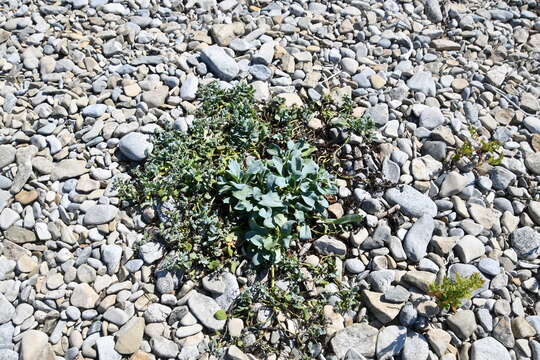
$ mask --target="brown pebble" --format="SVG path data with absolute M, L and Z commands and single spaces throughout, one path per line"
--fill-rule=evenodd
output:
M 531 141 L 531 145 L 535 152 L 540 152 L 540 134 L 534 134 L 532 137 Z
M 21 191 L 15 195 L 15 200 L 19 202 L 23 205 L 25 205 L 29 204 L 33 202 L 38 198 L 39 194 L 37 190 L 25 191 L 23 190 Z

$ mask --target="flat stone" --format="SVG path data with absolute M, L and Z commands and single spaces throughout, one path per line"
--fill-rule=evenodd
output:
M 532 337 L 537 334 L 536 330 L 522 315 L 512 319 L 512 330 L 515 337 L 519 339 L 523 339 Z
M 33 202 L 38 199 L 40 193 L 36 190 L 27 191 L 23 190 L 16 194 L 14 198 L 23 205 L 27 205 Z
M 535 134 L 540 134 L 540 118 L 531 116 L 527 116 L 523 121 L 523 123 L 528 130 L 532 133 Z
M 36 236 L 34 232 L 30 230 L 17 226 L 12 226 L 4 232 L 5 237 L 9 240 L 16 244 L 32 243 L 36 241 Z
M 51 177 L 53 181 L 58 180 L 65 180 L 65 179 L 78 177 L 89 172 L 89 170 L 86 166 L 86 161 L 82 160 L 70 159 L 66 159 L 55 164 L 54 168 L 52 172 Z
M 491 360 L 495 359 L 502 360 L 510 360 L 511 357 L 508 351 L 502 344 L 492 337 L 487 337 L 482 339 L 481 339 L 474 342 L 471 347 L 471 360 Z
M 435 39 L 431 41 L 431 46 L 437 50 L 446 51 L 458 50 L 462 49 L 460 44 L 450 40 L 446 39 Z
M 527 226 L 514 230 L 510 235 L 510 238 L 512 247 L 517 253 L 518 257 L 529 260 L 535 259 L 540 256 L 540 233 L 532 228 Z
M 182 99 L 190 101 L 195 99 L 199 84 L 199 80 L 198 80 L 197 76 L 192 73 L 188 74 L 180 89 L 180 96 Z
M 514 335 L 512 331 L 511 321 L 508 316 L 504 315 L 499 317 L 493 329 L 492 334 L 493 337 L 504 345 L 505 347 L 510 348 L 514 347 L 515 343 L 515 339 Z
M 401 356 L 403 360 L 426 360 L 429 355 L 429 345 L 425 337 L 422 335 L 411 331 L 407 335 Z
M 429 129 L 433 129 L 443 124 L 444 122 L 444 117 L 440 109 L 435 107 L 426 107 L 420 114 L 419 122 L 419 126 Z
M 7 206 L 9 201 L 12 197 L 12 196 L 9 191 L 0 190 L 0 211 L 2 211 Z
M 130 318 L 130 316 L 123 310 L 115 307 L 111 307 L 107 309 L 103 315 L 103 318 L 113 324 L 120 326 L 124 325 Z
M 298 106 L 302 106 L 303 102 L 299 95 L 295 93 L 282 93 L 277 95 L 277 97 L 285 99 L 284 100 L 284 106 L 289 107 Z
M 407 81 L 407 85 L 411 90 L 422 93 L 428 96 L 436 96 L 436 88 L 435 83 L 430 72 L 418 72 Z
M 176 331 L 176 337 L 179 338 L 183 338 L 194 335 L 202 331 L 203 330 L 203 326 L 199 324 L 195 324 L 193 325 L 183 326 L 179 327 Z
M 107 110 L 107 105 L 103 104 L 93 104 L 86 106 L 82 111 L 82 115 L 86 117 L 90 117 L 97 118 L 102 116 Z
M 469 183 L 468 178 L 464 176 L 455 171 L 451 171 L 453 172 L 448 173 L 445 178 L 441 186 L 439 193 L 439 197 L 448 197 L 460 193 L 465 187 Z
M 115 349 L 118 353 L 125 355 L 131 354 L 136 352 L 140 348 L 144 333 L 145 323 L 144 318 L 140 317 L 133 317 L 118 330 L 115 334 L 116 338 Z
M 235 345 L 230 345 L 227 351 L 227 359 L 234 360 L 249 360 L 250 358 L 241 350 Z
M 419 217 L 426 215 L 433 217 L 437 216 L 437 208 L 435 203 L 427 196 L 419 192 L 419 191 L 408 185 L 404 185 L 400 190 L 397 188 L 393 188 L 386 191 L 385 198 L 391 203 L 400 205 L 401 211 L 408 216 Z
M 531 218 L 534 222 L 535 224 L 540 225 L 540 201 L 533 201 L 531 200 L 528 204 L 528 209 L 527 211 Z
M 408 283 L 425 292 L 428 292 L 430 284 L 432 284 L 436 279 L 436 274 L 430 273 L 432 272 L 411 270 L 406 272 L 402 279 L 404 281 Z
M 343 242 L 332 237 L 327 235 L 324 235 L 313 243 L 314 248 L 319 254 L 328 255 L 336 255 L 340 256 L 345 255 L 347 251 L 347 247 Z
M 462 239 L 458 241 L 454 248 L 462 263 L 469 263 L 485 254 L 485 247 L 483 243 L 479 239 L 475 237 L 470 235 L 465 235 Z
M 114 341 L 113 336 L 105 336 L 96 340 L 96 346 L 98 355 L 100 360 L 121 360 L 122 356 L 114 349 L 115 344 Z
M 342 359 L 351 349 L 362 355 L 370 358 L 374 356 L 376 351 L 376 345 L 378 330 L 370 325 L 363 323 L 355 323 L 337 332 L 330 342 L 333 351 L 339 359 Z
M 403 326 L 397 326 L 393 325 L 385 328 L 379 332 L 377 339 L 376 351 L 377 355 L 377 359 L 382 360 L 392 359 L 400 354 L 405 344 L 407 333 L 407 328 Z
M 363 290 L 363 297 L 365 301 L 368 308 L 379 321 L 385 324 L 390 322 L 397 317 L 403 305 L 404 304 L 397 304 L 388 302 L 384 300 L 384 294 L 370 291 L 366 290 Z
M 70 300 L 71 304 L 79 308 L 88 309 L 92 309 L 94 308 L 99 297 L 97 293 L 95 292 L 93 288 L 86 283 L 82 283 L 75 286 L 72 294 Z
M 443 17 L 440 5 L 438 0 L 426 0 L 424 3 L 425 8 L 424 9 L 425 13 L 429 20 L 430 20 L 435 23 L 439 23 L 443 21 Z
M 20 360 L 55 360 L 56 358 L 54 353 L 51 347 L 48 342 L 49 338 L 44 332 L 36 330 L 30 330 L 25 332 L 23 336 L 21 341 L 20 354 Z
M 468 339 L 474 332 L 477 326 L 474 313 L 472 310 L 462 310 L 449 317 L 447 320 L 447 324 L 451 330 L 463 340 Z
M 427 333 L 427 337 L 430 345 L 433 350 L 438 356 L 442 356 L 446 351 L 450 343 L 452 336 L 445 331 L 441 329 L 435 328 L 431 328 Z
M 105 224 L 113 220 L 118 214 L 118 208 L 112 205 L 98 204 L 88 209 L 84 216 L 83 221 L 83 225 L 96 225 Z
M 0 229 L 5 230 L 6 230 L 18 220 L 20 219 L 19 213 L 14 210 L 10 208 L 6 208 L 0 212 Z
M 526 154 L 525 158 L 525 162 L 524 162 L 527 169 L 537 175 L 540 175 L 540 152 L 536 152 L 534 153 L 530 152 Z
M 225 325 L 226 321 L 224 320 L 217 320 L 214 316 L 218 310 L 223 310 L 215 300 L 209 297 L 199 293 L 195 293 L 190 297 L 188 301 L 188 305 L 191 311 L 196 318 L 207 328 L 214 331 L 222 329 Z
M 178 345 L 176 343 L 161 336 L 155 336 L 151 338 L 150 343 L 154 353 L 162 358 L 174 358 L 178 355 L 179 349 Z
M 148 140 L 148 136 L 144 134 L 137 132 L 132 132 L 127 134 L 122 137 L 119 143 L 119 149 L 121 153 L 129 159 L 135 161 L 142 161 L 148 157 L 152 150 L 152 144 Z
M 218 78 L 225 81 L 229 81 L 234 79 L 238 75 L 239 71 L 239 67 L 235 60 L 226 53 L 224 49 L 218 46 L 214 45 L 206 48 L 202 50 L 201 55 L 202 60 Z

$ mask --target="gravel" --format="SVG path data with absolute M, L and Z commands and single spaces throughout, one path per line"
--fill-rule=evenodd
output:
M 216 79 L 220 88 L 229 88 L 244 80 L 254 87 L 255 98 L 265 103 L 282 96 L 285 106 L 300 105 L 328 94 L 336 104 L 351 96 L 354 114 L 370 116 L 376 128 L 371 145 L 355 134 L 345 145 L 340 128 L 331 128 L 331 140 L 339 143 L 342 174 L 332 216 L 354 213 L 364 216 L 361 224 L 348 233 L 317 234 L 313 241 L 296 243 L 302 262 L 318 266 L 324 258 L 336 258 L 336 281 L 321 289 L 307 281 L 304 287 L 331 294 L 344 285 L 362 294 L 362 304 L 331 317 L 326 344 L 315 344 L 307 357 L 333 359 L 394 358 L 421 360 L 466 355 L 471 359 L 539 359 L 539 344 L 540 189 L 540 64 L 535 52 L 540 46 L 540 7 L 533 1 L 462 3 L 428 0 L 419 2 L 375 1 L 262 1 L 253 4 L 232 0 L 204 0 L 152 3 L 145 1 L 75 0 L 58 4 L 14 0 L 0 9 L 0 332 L 1 359 L 95 359 L 214 358 L 207 351 L 218 331 L 226 331 L 241 344 L 262 342 L 243 321 L 230 313 L 239 294 L 266 276 L 253 277 L 243 263 L 233 272 L 220 273 L 216 281 L 191 282 L 186 275 L 167 268 L 174 256 L 171 249 L 148 235 L 158 209 L 125 207 L 114 184 L 126 175 L 128 169 L 143 165 L 152 151 L 152 135 L 169 125 L 188 133 L 199 105 L 198 89 Z M 427 291 L 432 281 L 480 273 L 485 283 L 455 312 L 437 309 Z M 474 145 L 495 140 L 501 142 L 492 160 L 473 154 L 454 157 L 456 149 L 469 142 Z M 282 331 L 266 329 L 264 336 L 284 350 L 276 358 L 295 358 Z M 261 357 L 232 342 L 226 343 L 217 358 Z M 294 325 L 277 313 L 283 330 Z M 309 119 L 309 127 L 320 128 L 323 119 Z M 216 320 L 216 311 L 225 310 L 229 320 Z M 337 296 L 329 296 L 329 308 Z

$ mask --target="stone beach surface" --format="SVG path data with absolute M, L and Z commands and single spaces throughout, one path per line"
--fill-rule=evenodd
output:
M 317 359 L 489 360 L 540 359 L 540 4 L 533 0 L 486 1 L 392 0 L 289 0 L 275 1 L 215 0 L 157 1 L 67 0 L 56 2 L 12 0 L 1 3 L 0 14 L 0 359 L 23 360 L 218 359 L 207 349 L 217 331 L 225 331 L 247 343 L 254 337 L 239 318 L 217 319 L 214 313 L 231 305 L 246 280 L 230 273 L 196 284 L 171 271 L 158 271 L 168 254 L 162 244 L 144 241 L 145 216 L 122 208 L 114 182 L 152 153 L 151 136 L 169 122 L 186 132 L 197 107 L 197 88 L 216 80 L 226 89 L 244 80 L 254 88 L 258 102 L 281 96 L 287 105 L 302 104 L 328 94 L 337 99 L 350 95 L 357 114 L 369 114 L 376 124 L 376 152 L 350 161 L 350 171 L 360 173 L 375 168 L 390 185 L 385 191 L 340 187 L 339 200 L 356 202 L 366 224 L 346 240 L 325 235 L 313 241 L 313 256 L 339 255 L 342 275 L 361 285 L 363 297 L 362 310 L 347 319 L 329 319 L 328 344 Z M 456 313 L 441 311 L 426 293 L 429 284 L 444 277 L 467 276 L 480 272 L 485 284 Z M 471 138 L 471 128 L 480 136 L 501 142 L 501 163 L 473 165 L 465 156 L 451 166 L 453 151 Z M 257 359 L 231 342 L 222 355 L 228 359 Z M 293 359 L 291 354 L 268 355 L 267 359 Z M 354 155 L 353 142 L 343 149 Z M 390 226 L 397 215 L 401 226 Z

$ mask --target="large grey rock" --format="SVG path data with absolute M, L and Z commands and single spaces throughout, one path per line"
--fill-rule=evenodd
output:
M 429 355 L 429 345 L 427 341 L 423 335 L 413 332 L 409 332 L 407 335 L 401 356 L 403 360 L 426 360 Z
M 540 118 L 531 116 L 527 116 L 523 121 L 523 123 L 528 130 L 534 134 L 540 134 Z
M 347 250 L 346 246 L 343 242 L 332 237 L 327 235 L 324 235 L 315 241 L 313 244 L 314 247 L 317 252 L 324 255 L 345 255 Z
M 34 232 L 19 226 L 13 225 L 4 232 L 5 237 L 9 240 L 16 244 L 32 243 L 36 241 L 36 236 Z
M 164 246 L 157 242 L 148 242 L 140 246 L 139 251 L 141 256 L 145 263 L 149 265 L 154 263 L 160 259 L 164 256 Z
M 115 307 L 111 307 L 107 309 L 103 315 L 103 318 L 109 322 L 118 326 L 122 326 L 123 325 L 130 319 L 130 315 L 129 315 L 123 310 L 119 308 Z
M 424 4 L 425 7 L 424 7 L 426 15 L 428 19 L 435 23 L 440 23 L 443 19 L 443 17 L 440 5 L 438 0 L 426 0 Z
M 119 149 L 121 153 L 129 159 L 135 161 L 141 161 L 147 158 L 152 150 L 152 144 L 148 140 L 148 136 L 144 134 L 137 132 L 132 132 L 127 134 L 122 137 L 119 143 Z
M 378 330 L 370 325 L 363 323 L 356 323 L 337 332 L 332 339 L 331 342 L 332 349 L 338 358 L 342 360 L 351 349 L 362 355 L 370 358 L 375 355 Z
M 82 283 L 75 286 L 70 299 L 71 305 L 84 309 L 94 309 L 94 308 L 99 297 L 98 295 L 92 287 L 86 283 Z
M 160 323 L 165 321 L 171 313 L 172 309 L 165 305 L 158 303 L 150 304 L 144 313 L 144 317 L 147 323 Z
M 185 100 L 193 100 L 195 99 L 199 84 L 199 80 L 198 80 L 197 76 L 192 73 L 188 74 L 180 89 L 180 97 Z
M 474 342 L 471 347 L 471 360 L 491 360 L 495 359 L 500 360 L 511 360 L 511 357 L 507 349 L 498 341 L 492 337 L 487 337 L 482 339 L 481 339 Z
M 122 247 L 113 243 L 112 245 L 104 245 L 102 248 L 102 259 L 103 263 L 107 266 L 107 272 L 111 275 L 117 272 L 119 267 L 122 254 Z
M 0 324 L 3 324 L 11 320 L 15 314 L 15 307 L 8 301 L 4 295 L 0 293 Z
M 225 272 L 222 276 L 222 281 L 224 285 L 224 291 L 219 296 L 215 297 L 215 301 L 217 302 L 220 307 L 227 311 L 233 303 L 235 299 L 239 296 L 240 292 L 238 282 L 235 276 L 229 272 Z
M 403 326 L 398 326 L 392 325 L 385 328 L 379 332 L 377 339 L 376 354 L 377 352 L 377 359 L 382 360 L 392 359 L 400 354 L 405 344 L 407 333 L 407 328 Z
M 390 322 L 398 316 L 403 304 L 398 304 L 389 302 L 385 300 L 383 293 L 373 292 L 372 291 L 364 290 L 362 294 L 365 302 L 369 310 L 381 323 L 385 324 Z
M 49 338 L 44 332 L 36 330 L 30 330 L 25 332 L 23 336 L 21 341 L 20 354 L 20 360 L 55 360 L 55 356 L 53 351 L 51 347 L 48 342 Z
M 417 220 L 409 230 L 406 235 L 403 243 L 403 247 L 407 256 L 411 261 L 418 262 L 426 255 L 428 245 L 431 240 L 435 225 L 433 218 L 429 215 L 423 215 Z
M 397 188 L 388 189 L 385 196 L 390 203 L 399 205 L 403 213 L 409 216 L 415 217 L 419 217 L 426 215 L 433 217 L 437 216 L 437 208 L 435 203 L 427 196 L 419 192 L 419 191 L 408 185 L 404 185 L 401 190 Z
M 82 112 L 83 116 L 97 118 L 103 115 L 107 110 L 107 105 L 103 104 L 92 104 L 87 106 L 82 110 Z
M 188 304 L 191 311 L 196 318 L 207 328 L 214 331 L 221 330 L 224 326 L 226 322 L 225 320 L 217 320 L 214 316 L 218 310 L 223 310 L 217 302 L 213 299 L 205 295 L 198 293 L 196 293 L 189 297 Z
M 84 216 L 83 221 L 83 225 L 98 225 L 107 223 L 113 220 L 117 216 L 118 212 L 118 208 L 112 205 L 98 204 L 88 209 Z
M 518 177 L 514 173 L 505 168 L 501 166 L 495 166 L 489 171 L 490 178 L 493 184 L 493 188 L 497 190 L 504 190 L 508 188 L 508 186 Z
M 115 349 L 118 353 L 126 355 L 134 353 L 139 349 L 143 338 L 145 323 L 144 319 L 140 317 L 133 317 L 118 330 L 115 334 L 116 338 Z
M 520 258 L 531 260 L 537 258 L 540 254 L 540 233 L 532 228 L 527 226 L 514 230 L 511 234 L 510 237 L 512 247 Z
M 78 177 L 90 171 L 86 166 L 86 161 L 82 160 L 70 159 L 66 159 L 54 164 L 55 165 L 51 175 L 53 181 L 56 180 L 62 180 L 70 178 Z
M 114 341 L 113 336 L 105 336 L 96 340 L 96 346 L 98 355 L 100 360 L 121 360 L 122 356 L 114 349 L 115 345 Z
M 225 50 L 218 46 L 214 45 L 206 48 L 202 50 L 201 55 L 201 59 L 210 69 L 217 77 L 225 81 L 229 81 L 234 79 L 238 75 L 239 71 L 239 67 L 235 60 L 227 54 Z
M 477 326 L 474 313 L 472 310 L 462 310 L 454 314 L 447 319 L 447 323 L 450 329 L 463 340 L 468 339 L 472 335 L 475 330 Z
M 174 341 L 169 340 L 162 336 L 155 336 L 151 338 L 150 343 L 154 353 L 161 358 L 174 358 L 178 355 L 179 349 L 178 345 Z
M 439 196 L 444 197 L 448 197 L 460 193 L 465 187 L 469 183 L 468 178 L 462 175 L 455 171 L 452 171 L 446 175 L 442 184 L 439 192 Z
M 420 92 L 428 96 L 436 96 L 436 89 L 435 82 L 430 72 L 418 72 L 412 77 L 407 81 L 407 85 L 411 90 L 415 91 Z
M 439 108 L 433 107 L 429 107 L 425 109 L 420 113 L 419 126 L 424 127 L 431 130 L 443 124 L 444 122 L 444 118 L 442 113 Z
M 0 145 L 0 169 L 14 162 L 15 160 L 16 151 L 15 147 L 14 147 L 10 145 Z
M 457 243 L 454 248 L 455 252 L 463 263 L 469 263 L 485 254 L 485 247 L 483 243 L 477 238 L 471 235 L 467 235 L 460 239 Z
M 371 285 L 371 289 L 378 292 L 384 292 L 390 288 L 392 282 L 394 281 L 395 277 L 394 271 L 385 269 L 373 271 L 368 275 L 367 280 Z

